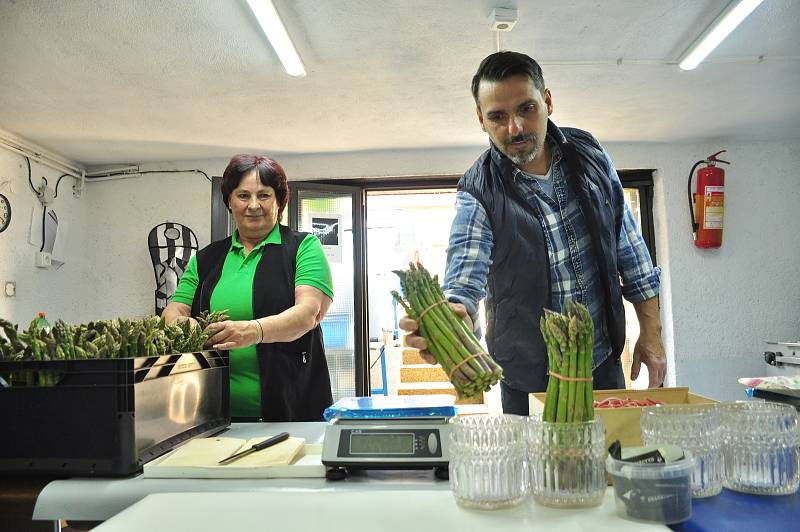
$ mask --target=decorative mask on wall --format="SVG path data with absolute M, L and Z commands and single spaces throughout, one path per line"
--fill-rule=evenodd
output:
M 156 279 L 155 302 L 155 314 L 159 316 L 177 289 L 177 285 L 187 266 L 190 259 L 198 249 L 198 241 L 193 231 L 188 227 L 179 223 L 171 222 L 165 222 L 154 227 L 150 232 L 148 238 L 148 245 Z

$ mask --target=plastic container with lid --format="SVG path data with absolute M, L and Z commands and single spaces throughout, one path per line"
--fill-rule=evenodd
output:
M 606 461 L 606 467 L 613 480 L 615 494 L 617 514 L 630 519 L 669 524 L 679 523 L 692 518 L 692 486 L 691 479 L 694 468 L 694 459 L 690 452 L 686 451 L 683 459 L 668 463 L 635 463 L 618 460 L 609 455 Z

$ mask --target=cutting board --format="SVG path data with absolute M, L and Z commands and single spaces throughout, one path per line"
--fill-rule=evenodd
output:
M 304 439 L 291 437 L 285 441 L 246 456 L 227 465 L 219 465 L 217 462 L 266 439 L 262 437 L 247 440 L 223 438 L 201 438 L 190 441 L 166 455 L 144 465 L 144 478 L 281 478 L 324 477 L 326 470 L 321 461 L 322 445 L 306 445 Z

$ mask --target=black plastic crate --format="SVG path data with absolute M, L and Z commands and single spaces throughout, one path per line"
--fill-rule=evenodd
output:
M 229 372 L 227 356 L 212 351 L 162 356 L 113 359 L 27 361 L 0 361 L 0 374 L 7 386 L 0 385 L 0 422 L 5 429 L 0 441 L 0 474 L 68 476 L 128 476 L 141 470 L 143 464 L 172 449 L 175 445 L 192 437 L 215 433 L 230 425 L 229 400 Z M 55 383 L 43 387 L 37 383 Z

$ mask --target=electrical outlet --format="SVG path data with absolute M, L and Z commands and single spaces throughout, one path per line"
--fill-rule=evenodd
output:
M 51 265 L 52 258 L 50 253 L 41 251 L 36 253 L 36 266 L 40 268 L 49 268 Z
M 15 297 L 16 293 L 16 282 L 12 281 L 8 281 L 4 282 L 4 295 L 7 297 Z
M 38 196 L 40 202 L 45 206 L 49 206 L 54 201 L 55 197 L 55 190 L 47 185 L 43 184 L 38 191 L 39 195 Z

